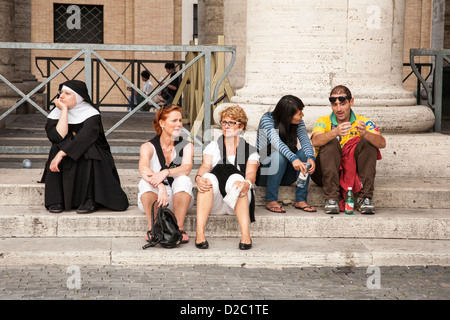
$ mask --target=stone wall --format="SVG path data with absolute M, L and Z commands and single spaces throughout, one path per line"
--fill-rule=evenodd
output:
M 0 0 L 0 28 L 2 31 L 0 34 L 0 42 L 30 42 L 30 32 L 31 0 Z M 0 73 L 20 91 L 27 94 L 39 84 L 31 73 L 30 66 L 30 50 L 1 49 L 0 52 Z M 0 81 L 0 116 L 18 102 L 22 98 L 16 91 L 12 89 L 6 84 Z M 35 108 L 26 102 L 13 111 L 15 113 L 24 113 L 35 112 Z M 36 101 L 42 102 L 42 98 L 39 92 L 32 97 Z M 5 127 L 5 119 L 0 122 L 0 129 Z
M 429 49 L 431 45 L 432 15 L 432 1 L 426 0 L 406 0 L 405 25 L 404 47 L 403 54 L 403 63 L 410 63 L 410 49 Z M 416 88 L 417 82 L 416 78 L 413 74 L 404 84 L 405 89 L 412 91 Z M 403 74 L 404 78 L 411 71 L 411 67 L 403 67 Z M 430 59 L 422 57 L 415 62 L 429 63 Z M 426 67 L 422 72 L 429 72 Z
M 98 5 L 104 5 L 104 44 L 157 45 L 181 45 L 181 0 L 68 0 L 63 3 Z M 53 3 L 61 1 L 33 0 L 32 4 L 31 26 L 31 41 L 35 43 L 53 43 Z M 181 58 L 180 54 L 169 52 L 98 52 L 104 59 L 134 59 L 157 60 L 176 60 Z M 65 57 L 71 58 L 77 53 L 72 51 L 32 50 L 32 71 L 39 79 L 43 79 L 34 62 L 36 56 Z M 112 103 L 117 104 L 126 103 L 126 99 L 116 90 L 109 94 L 107 99 L 102 103 Z M 157 79 L 167 75 L 164 68 L 164 64 L 151 64 L 147 66 Z M 100 93 L 104 93 L 114 84 L 105 71 L 101 71 L 101 78 L 105 81 L 101 83 Z M 68 77 L 74 76 L 83 66 L 83 62 L 76 62 L 65 71 Z M 52 81 L 52 90 L 54 93 L 59 83 L 65 81 L 61 74 Z M 126 67 L 126 63 L 114 63 L 113 66 L 119 71 L 123 71 Z M 121 80 L 117 83 L 126 92 L 126 83 Z M 124 75 L 131 80 L 131 73 L 127 71 Z M 40 65 L 44 70 L 46 65 Z M 113 73 L 113 79 L 118 77 Z M 83 80 L 82 74 L 78 78 Z M 62 66 L 60 61 L 57 65 Z M 154 87 L 157 82 L 153 81 Z M 57 69 L 53 68 L 52 73 Z
M 445 23 L 444 44 L 444 48 L 449 49 L 450 49 L 450 0 L 446 0 L 445 3 Z
M 198 3 L 199 32 L 198 39 L 199 44 L 217 44 L 217 35 L 223 35 L 224 31 L 224 0 L 199 0 Z

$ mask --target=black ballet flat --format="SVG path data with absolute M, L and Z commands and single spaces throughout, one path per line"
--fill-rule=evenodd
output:
M 242 250 L 248 250 L 252 248 L 252 242 L 251 242 L 248 244 L 240 242 L 239 243 L 239 249 Z
M 209 248 L 209 244 L 207 240 L 204 241 L 200 243 L 195 243 L 195 246 L 199 249 L 207 249 Z
M 49 212 L 54 213 L 61 213 L 63 210 L 63 205 L 61 204 L 56 204 L 49 206 L 49 209 L 48 207 Z
M 87 214 L 95 212 L 98 208 L 98 207 L 94 200 L 90 199 L 87 199 L 83 204 L 78 207 L 77 212 L 79 214 Z

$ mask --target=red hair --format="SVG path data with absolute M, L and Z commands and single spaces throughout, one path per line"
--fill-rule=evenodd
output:
M 166 120 L 169 114 L 174 111 L 177 111 L 181 113 L 182 111 L 181 107 L 176 105 L 168 105 L 160 108 L 156 113 L 155 118 L 153 121 L 153 125 L 157 135 L 161 135 L 162 131 L 162 129 L 159 123 L 160 120 Z

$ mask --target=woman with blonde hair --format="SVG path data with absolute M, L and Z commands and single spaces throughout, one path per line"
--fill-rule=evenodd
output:
M 207 145 L 203 152 L 203 162 L 195 177 L 198 189 L 197 202 L 197 212 L 196 247 L 200 249 L 207 249 L 209 244 L 205 237 L 205 228 L 209 214 L 235 214 L 239 222 L 241 233 L 241 240 L 239 244 L 239 249 L 244 250 L 250 249 L 252 245 L 250 234 L 250 222 L 254 220 L 254 198 L 251 188 L 255 181 L 259 162 L 259 156 L 254 147 L 249 145 L 240 135 L 246 128 L 248 119 L 244 110 L 238 106 L 231 106 L 220 112 L 220 124 L 222 128 L 222 135 L 216 140 Z
M 139 170 L 142 180 L 139 182 L 138 207 L 146 214 L 150 230 L 151 226 L 151 215 L 153 202 L 158 207 L 168 205 L 170 210 L 174 213 L 179 227 L 183 234 L 183 238 L 181 243 L 187 243 L 189 238 L 184 231 L 184 221 L 188 210 L 192 208 L 193 204 L 192 182 L 188 176 L 192 168 L 193 162 L 193 145 L 187 141 L 180 137 L 182 126 L 181 108 L 178 106 L 166 106 L 159 109 L 156 114 L 153 123 L 156 132 L 156 136 L 141 146 L 140 151 Z M 154 212 L 157 212 L 156 207 Z

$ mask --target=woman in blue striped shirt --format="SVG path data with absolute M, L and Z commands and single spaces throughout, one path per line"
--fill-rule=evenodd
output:
M 261 158 L 261 169 L 259 178 L 257 184 L 261 186 L 266 186 L 266 207 L 270 212 L 285 213 L 285 209 L 278 203 L 278 190 L 280 185 L 290 185 L 296 181 L 300 171 L 306 175 L 306 169 L 305 162 L 309 162 L 311 166 L 308 172 L 309 174 L 305 186 L 302 188 L 297 186 L 295 194 L 296 201 L 295 208 L 310 212 L 314 212 L 317 210 L 307 204 L 307 191 L 310 175 L 315 171 L 315 161 L 314 152 L 309 138 L 306 131 L 306 127 L 303 120 L 303 111 L 304 105 L 299 98 L 291 95 L 286 95 L 281 98 L 274 110 L 263 115 L 260 121 L 258 129 L 256 145 Z M 297 138 L 300 143 L 301 149 L 297 149 Z

